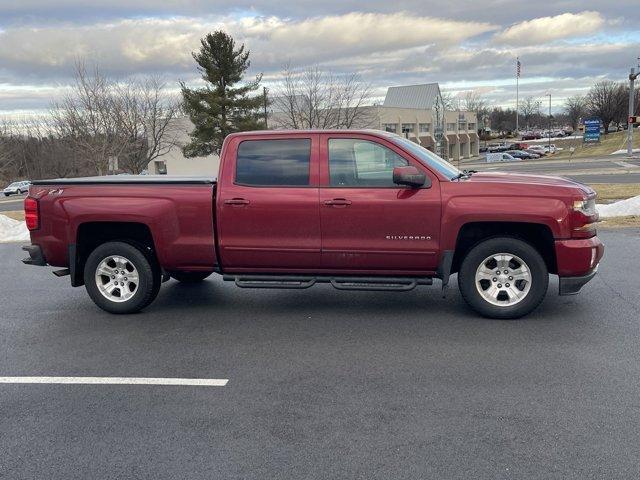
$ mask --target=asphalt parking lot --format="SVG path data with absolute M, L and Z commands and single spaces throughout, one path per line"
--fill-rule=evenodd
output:
M 92 304 L 82 288 L 74 289 L 44 268 L 23 266 L 17 244 L 0 244 L 0 376 L 89 376 L 227 378 L 227 385 L 214 387 L 129 385 L 0 385 L 0 479 L 172 478 L 269 479 L 479 479 L 615 479 L 637 478 L 640 471 L 640 291 L 640 229 L 600 232 L 607 248 L 599 275 L 576 297 L 558 297 L 555 279 L 542 307 L 519 322 L 479 319 L 464 304 L 454 284 L 444 300 L 438 287 L 423 287 L 407 293 L 341 292 L 323 285 L 302 291 L 242 290 L 214 278 L 194 287 L 166 282 L 156 302 L 140 315 L 120 316 L 107 315 Z

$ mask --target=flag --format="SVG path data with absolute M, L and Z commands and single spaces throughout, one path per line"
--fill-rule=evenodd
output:
M 517 58 L 516 67 L 516 75 L 519 79 L 521 75 L 521 63 L 519 60 L 519 58 Z

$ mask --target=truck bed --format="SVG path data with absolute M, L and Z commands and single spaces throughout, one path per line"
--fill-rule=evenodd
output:
M 34 185 L 93 185 L 108 184 L 110 185 L 117 184 L 215 184 L 217 180 L 216 177 L 178 176 L 156 175 L 110 175 L 108 176 L 82 177 L 76 178 L 66 178 L 39 180 L 35 180 L 31 182 Z
M 47 263 L 53 266 L 72 267 L 73 257 L 84 258 L 94 243 L 126 237 L 128 232 L 141 230 L 153 245 L 153 250 L 163 268 L 167 270 L 211 270 L 217 267 L 213 206 L 216 183 L 215 177 L 188 177 L 157 175 L 112 175 L 114 176 L 53 179 L 33 181 L 29 194 L 39 202 L 40 227 L 30 232 L 32 243 L 41 247 Z

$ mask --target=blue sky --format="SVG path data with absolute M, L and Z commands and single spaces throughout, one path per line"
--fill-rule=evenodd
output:
M 476 89 L 492 103 L 510 107 L 515 101 L 515 56 L 522 61 L 521 96 L 541 97 L 551 91 L 557 109 L 567 96 L 584 92 L 599 79 L 623 80 L 640 55 L 640 11 L 637 0 L 622 0 L 615 2 L 558 0 L 553 2 L 533 2 L 529 0 L 442 1 L 406 0 L 391 1 L 301 0 L 295 2 L 192 0 L 26 0 L 18 1 L 0 0 L 0 115 L 19 115 L 43 112 L 70 85 L 74 62 L 98 63 L 102 71 L 117 78 L 145 74 L 159 75 L 176 88 L 178 80 L 196 83 L 198 76 L 190 53 L 198 47 L 198 39 L 210 30 L 225 29 L 252 51 L 252 74 L 263 73 L 266 86 L 275 86 L 285 63 L 298 68 L 317 64 L 338 74 L 356 72 L 374 87 L 375 95 L 383 96 L 387 86 L 437 81 L 455 96 Z

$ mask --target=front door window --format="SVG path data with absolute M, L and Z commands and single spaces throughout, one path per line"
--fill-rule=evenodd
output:
M 407 161 L 395 152 L 384 146 L 370 141 L 359 139 L 330 139 L 328 144 L 329 160 L 330 186 L 335 187 L 399 187 L 393 183 L 393 168 L 408 165 Z

